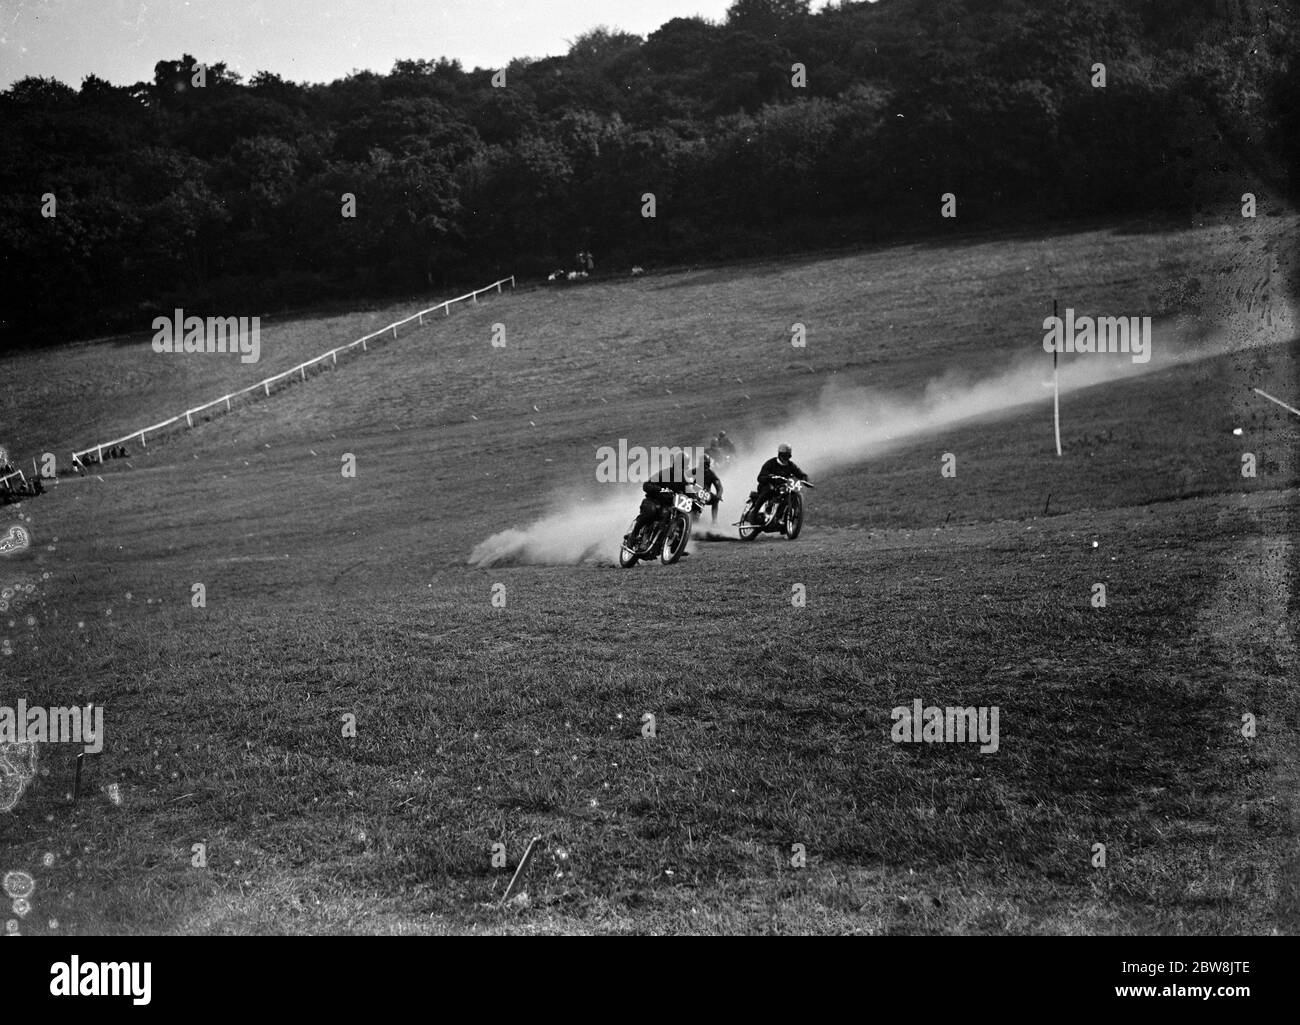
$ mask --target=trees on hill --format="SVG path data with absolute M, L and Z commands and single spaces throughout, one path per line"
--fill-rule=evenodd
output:
M 506 270 L 529 273 L 566 265 L 576 248 L 595 250 L 603 267 L 843 243 L 941 229 L 940 194 L 955 193 L 964 229 L 1079 216 L 1232 206 L 1242 192 L 1296 185 L 1296 14 L 1261 0 L 890 0 L 838 3 L 812 14 L 806 0 L 735 0 L 722 23 L 674 18 L 644 38 L 601 26 L 578 36 L 563 57 L 512 61 L 504 78 L 442 58 L 402 58 L 384 75 L 361 71 L 325 85 L 300 85 L 263 70 L 244 82 L 221 63 L 202 65 L 191 55 L 156 63 L 153 80 L 119 88 L 89 75 L 78 89 L 46 79 L 25 78 L 0 95 L 0 260 L 7 285 L 0 331 L 21 341 L 136 328 L 173 303 L 253 314 L 287 302 L 443 286 Z

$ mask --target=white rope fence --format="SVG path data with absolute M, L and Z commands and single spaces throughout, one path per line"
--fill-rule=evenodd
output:
M 477 304 L 479 295 L 494 290 L 500 294 L 506 282 L 514 289 L 516 280 L 513 275 L 465 295 L 437 304 L 377 330 L 343 346 L 328 351 L 310 360 L 244 388 L 190 409 L 181 414 L 110 441 L 105 441 L 71 453 L 74 466 L 83 466 L 82 457 L 95 452 L 95 462 L 102 463 L 104 450 L 137 439 L 142 446 L 146 446 L 146 436 L 160 431 L 184 420 L 187 427 L 193 427 L 193 415 L 223 404 L 228 413 L 231 408 L 231 399 L 260 389 L 269 397 L 271 385 L 297 374 L 305 381 L 307 368 L 321 364 L 328 359 L 336 366 L 339 353 L 350 351 L 359 345 L 365 352 L 369 342 L 389 333 L 396 339 L 398 328 L 415 321 L 422 325 L 425 317 L 441 309 L 447 317 L 452 305 L 467 300 Z

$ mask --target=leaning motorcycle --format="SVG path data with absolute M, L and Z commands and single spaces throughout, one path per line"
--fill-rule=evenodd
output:
M 629 569 L 641 560 L 649 561 L 659 557 L 665 566 L 677 562 L 685 551 L 691 532 L 691 524 L 704 508 L 703 489 L 691 483 L 685 492 L 673 494 L 673 505 L 652 522 L 637 531 L 635 519 L 620 547 L 619 565 Z
M 811 482 L 787 477 L 772 477 L 774 494 L 755 515 L 754 504 L 759 492 L 751 491 L 738 525 L 740 540 L 752 541 L 762 533 L 775 532 L 783 535 L 790 540 L 797 538 L 802 528 L 804 516 L 804 506 L 801 494 L 802 489 L 815 487 Z

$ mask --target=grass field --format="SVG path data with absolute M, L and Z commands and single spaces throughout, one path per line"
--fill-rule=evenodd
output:
M 1300 758 L 1294 610 L 1299 420 L 1252 393 L 1253 386 L 1296 404 L 1300 342 L 1283 292 L 1300 230 L 1294 217 L 1238 225 L 971 240 L 512 294 L 482 302 L 290 388 L 0 511 L 0 530 L 23 515 L 36 547 L 0 563 L 7 585 L 27 583 L 4 622 L 14 653 L 0 657 L 0 703 L 105 705 L 105 751 L 86 758 L 83 798 L 72 805 L 73 748 L 45 744 L 38 776 L 0 826 L 0 871 L 27 869 L 39 885 L 23 932 L 204 932 L 1033 932 L 1292 933 L 1300 929 Z M 892 440 L 869 458 L 820 466 L 801 458 L 827 439 L 789 438 L 816 484 L 799 540 L 697 541 L 682 564 L 619 570 L 605 558 L 468 565 L 470 551 L 497 533 L 596 502 L 595 445 L 701 440 L 721 428 L 742 439 L 818 405 L 839 384 L 911 402 L 937 377 L 953 392 L 1032 357 L 1051 379 L 1040 326 L 1054 296 L 1072 307 L 1156 316 L 1159 340 L 1199 356 L 1064 396 L 1061 460 L 1053 452 L 1050 399 Z M 220 356 L 161 357 L 141 338 L 7 357 L 0 441 L 25 458 L 119 435 L 282 369 L 409 312 L 409 308 L 263 324 L 261 364 Z M 891 708 L 924 704 L 999 707 L 1000 746 L 892 743 Z M 530 837 L 544 837 L 514 902 L 496 906 Z M 751 480 L 730 478 L 720 520 L 734 521 Z M 792 323 L 807 325 L 807 348 L 790 347 Z M 957 477 L 940 476 L 942 453 L 957 455 Z M 1107 607 L 1091 606 L 1094 583 L 1107 584 Z M 1242 452 L 1256 456 L 1257 477 L 1242 477 Z

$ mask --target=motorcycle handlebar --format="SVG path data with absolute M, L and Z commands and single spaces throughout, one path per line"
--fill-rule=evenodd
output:
M 661 494 L 674 494 L 679 493 L 668 487 L 661 487 L 656 490 Z M 694 485 L 697 491 L 704 491 L 698 485 Z M 691 492 L 687 491 L 683 491 L 682 494 L 690 494 Z
M 770 479 L 784 482 L 788 484 L 794 482 L 799 479 L 785 476 L 777 476 L 775 475 Z M 806 479 L 799 481 L 805 486 L 811 488 L 815 487 L 812 482 Z

